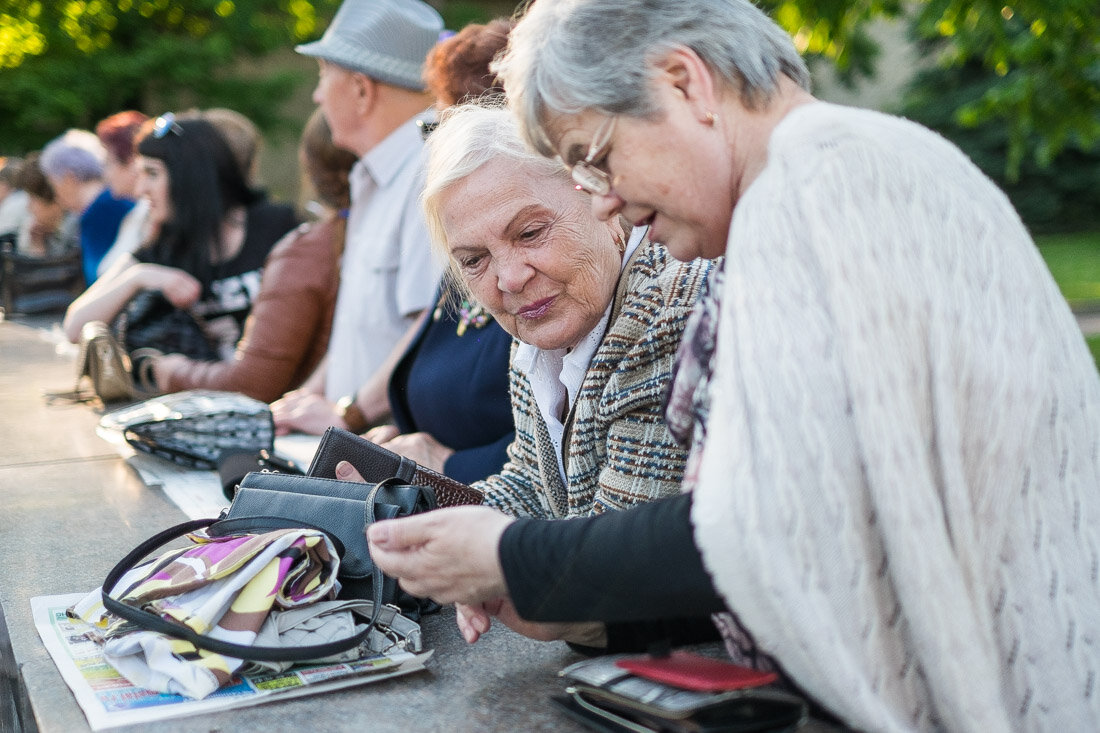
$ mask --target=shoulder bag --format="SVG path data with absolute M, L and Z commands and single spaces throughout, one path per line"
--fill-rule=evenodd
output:
M 100 429 L 120 434 L 135 449 L 187 467 L 203 469 L 217 469 L 221 456 L 228 451 L 273 451 L 275 430 L 271 411 L 267 404 L 238 393 L 207 390 L 189 390 L 155 397 L 111 412 L 100 419 Z
M 367 642 L 371 631 L 380 624 L 409 638 L 415 625 L 415 644 L 419 644 L 418 614 L 439 609 L 432 601 L 412 597 L 398 587 L 394 578 L 387 578 L 372 563 L 365 535 L 366 527 L 378 519 L 395 518 L 436 508 L 431 488 L 403 485 L 396 481 L 368 484 L 311 478 L 277 473 L 249 473 L 241 483 L 229 508 L 217 519 L 199 519 L 178 524 L 144 541 L 113 568 L 103 583 L 103 603 L 107 611 L 139 627 L 188 641 L 199 648 L 239 659 L 280 662 L 300 662 L 328 658 Z M 114 598 L 120 579 L 150 553 L 173 540 L 205 528 L 206 534 L 216 537 L 261 533 L 284 528 L 303 528 L 321 530 L 333 541 L 340 559 L 337 578 L 342 586 L 337 598 L 345 600 L 365 599 L 370 602 L 371 619 L 364 630 L 352 636 L 322 644 L 297 647 L 266 647 L 241 645 L 215 639 Z
M 191 311 L 177 308 L 158 290 L 145 290 L 139 292 L 129 301 L 111 323 L 112 332 L 129 355 L 140 349 L 151 349 L 161 353 L 178 353 L 195 360 L 206 361 L 218 360 L 219 356 L 216 340 L 209 335 L 202 320 Z

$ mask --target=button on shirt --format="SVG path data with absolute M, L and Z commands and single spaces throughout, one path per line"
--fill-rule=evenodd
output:
M 351 201 L 341 276 L 327 358 L 325 396 L 331 402 L 356 391 L 379 367 L 420 311 L 430 306 L 443 268 L 432 259 L 428 231 L 418 199 L 423 187 L 426 153 L 415 117 L 398 128 L 357 162 L 350 173 Z M 431 120 L 431 112 L 422 116 Z

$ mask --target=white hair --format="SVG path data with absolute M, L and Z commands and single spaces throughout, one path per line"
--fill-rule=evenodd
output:
M 48 177 L 62 178 L 66 173 L 70 173 L 79 181 L 97 180 L 103 176 L 103 167 L 106 157 L 106 150 L 95 134 L 85 130 L 72 129 L 47 144 L 43 150 L 39 159 L 39 166 Z
M 747 0 L 544 0 L 534 3 L 512 31 L 507 52 L 493 64 L 528 143 L 548 157 L 556 152 L 543 127 L 554 117 L 596 110 L 606 114 L 650 118 L 659 113 L 650 97 L 649 81 L 653 71 L 652 60 L 679 46 L 692 49 L 709 68 L 739 93 L 743 105 L 753 110 L 765 105 L 776 91 L 781 73 L 809 91 L 810 74 L 787 33 Z
M 442 261 L 451 262 L 440 207 L 440 198 L 446 190 L 491 161 L 503 159 L 524 167 L 533 174 L 558 178 L 567 183 L 570 179 L 569 174 L 560 163 L 535 154 L 521 139 L 513 115 L 501 104 L 489 106 L 483 103 L 461 105 L 450 108 L 443 113 L 441 123 L 427 140 L 428 160 L 425 184 L 421 198 L 434 253 Z

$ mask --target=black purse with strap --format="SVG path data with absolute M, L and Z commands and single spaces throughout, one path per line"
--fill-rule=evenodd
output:
M 399 589 L 395 579 L 386 577 L 372 562 L 364 530 L 376 520 L 402 517 L 436 508 L 434 492 L 428 487 L 403 485 L 394 478 L 373 485 L 276 473 L 249 473 L 239 486 L 231 506 L 218 519 L 200 519 L 181 523 L 151 537 L 128 554 L 111 570 L 103 584 L 103 603 L 107 611 L 144 629 L 188 641 L 199 648 L 240 659 L 285 662 L 302 662 L 328 657 L 361 645 L 379 622 L 392 627 L 395 613 L 416 620 L 423 613 L 438 610 L 439 605 L 427 599 L 416 598 Z M 372 602 L 372 615 L 365 629 L 351 637 L 325 644 L 290 648 L 240 645 L 215 639 L 114 598 L 112 594 L 120 579 L 150 553 L 167 543 L 201 529 L 216 537 L 258 533 L 287 528 L 315 529 L 325 533 L 333 542 L 340 558 L 338 577 L 342 586 L 339 599 L 366 599 Z

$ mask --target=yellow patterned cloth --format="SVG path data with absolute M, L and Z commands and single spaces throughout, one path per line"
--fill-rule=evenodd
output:
M 219 640 L 246 645 L 251 644 L 272 608 L 291 608 L 334 596 L 340 587 L 336 579 L 339 560 L 331 541 L 321 532 L 304 529 L 284 529 L 261 534 L 213 538 L 197 533 L 190 536 L 195 545 L 166 552 L 126 573 L 111 592 L 114 597 Z M 100 589 L 95 590 L 69 611 L 94 626 L 100 634 L 106 660 L 131 682 L 153 690 L 201 699 L 230 681 L 242 664 L 241 660 L 197 649 L 189 642 L 143 630 L 104 611 Z

